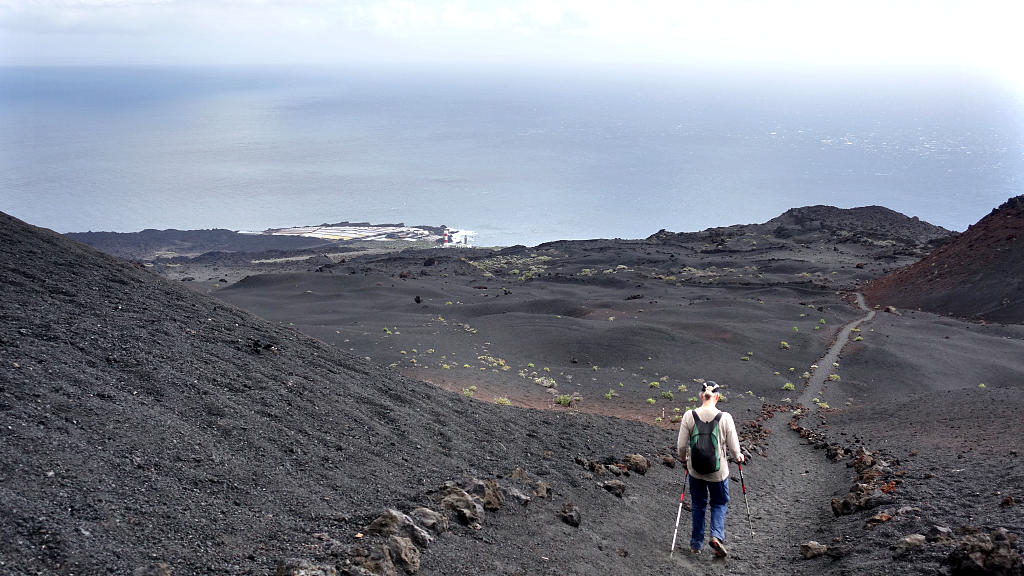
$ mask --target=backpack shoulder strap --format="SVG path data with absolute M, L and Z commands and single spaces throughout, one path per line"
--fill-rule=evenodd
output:
M 712 421 L 714 423 L 718 423 L 721 419 L 724 413 L 720 411 L 715 417 Z

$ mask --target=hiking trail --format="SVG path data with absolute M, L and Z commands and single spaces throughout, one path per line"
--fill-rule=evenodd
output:
M 743 467 L 754 533 L 750 535 L 738 470 L 732 463 L 730 478 L 730 503 L 726 521 L 726 540 L 729 556 L 725 561 L 713 559 L 709 548 L 696 558 L 687 552 L 690 528 L 686 511 L 681 525 L 676 561 L 697 574 L 746 574 L 777 573 L 814 575 L 820 573 L 820 567 L 813 563 L 801 564 L 799 545 L 812 539 L 828 545 L 837 534 L 829 530 L 835 519 L 830 504 L 832 498 L 845 492 L 851 480 L 851 474 L 844 465 L 830 462 L 823 451 L 811 448 L 807 442 L 788 428 L 790 413 L 776 414 L 768 423 L 771 432 L 764 457 L 755 456 Z M 861 293 L 857 293 L 857 305 L 868 314 L 844 325 L 833 343 L 818 363 L 798 401 L 806 405 L 819 394 L 853 329 L 874 317 L 875 312 L 868 308 Z

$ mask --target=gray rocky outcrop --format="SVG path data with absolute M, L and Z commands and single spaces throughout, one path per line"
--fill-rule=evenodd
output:
M 828 551 L 828 547 L 813 540 L 800 545 L 801 554 L 806 559 L 810 559 L 824 555 Z
M 386 536 L 401 535 L 407 537 L 420 546 L 426 547 L 433 541 L 433 537 L 425 530 L 416 524 L 410 516 L 393 509 L 389 509 L 374 520 L 365 529 L 366 534 Z
M 409 538 L 403 536 L 393 535 L 388 540 L 387 546 L 393 560 L 407 572 L 411 574 L 418 572 L 420 565 L 421 555 L 420 551 Z
M 419 507 L 410 512 L 410 515 L 415 521 L 419 525 L 435 534 L 439 535 L 449 530 L 449 522 L 447 517 L 440 513 L 425 507 Z
M 1024 559 L 1015 549 L 1017 535 L 1008 532 L 1002 527 L 988 534 L 971 534 L 964 536 L 949 556 L 948 560 L 953 576 L 997 575 L 1002 576 L 1021 576 L 1024 572 Z
M 333 566 L 320 564 L 316 564 L 304 559 L 286 559 L 278 562 L 275 572 L 276 576 L 337 576 L 337 569 Z
M 601 484 L 602 488 L 617 497 L 622 498 L 626 488 L 625 483 L 617 479 L 612 479 Z

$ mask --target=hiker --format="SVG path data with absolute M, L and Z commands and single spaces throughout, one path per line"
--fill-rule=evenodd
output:
M 729 499 L 727 447 L 737 462 L 742 463 L 744 459 L 740 447 L 735 424 L 731 415 L 718 409 L 716 405 L 720 398 L 720 386 L 712 380 L 703 384 L 700 396 L 702 403 L 700 407 L 686 412 L 682 418 L 677 444 L 679 459 L 686 460 L 692 504 L 692 529 L 690 547 L 692 553 L 697 554 L 703 549 L 705 533 L 705 513 L 710 499 L 711 527 L 710 545 L 716 557 L 725 557 L 727 553 L 724 544 L 725 516 Z

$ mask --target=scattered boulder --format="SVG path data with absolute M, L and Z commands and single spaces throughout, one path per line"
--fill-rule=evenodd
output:
M 673 456 L 667 455 L 662 455 L 662 464 L 670 468 L 675 468 L 677 460 Z
M 426 547 L 433 541 L 433 537 L 424 529 L 416 525 L 411 517 L 396 510 L 390 509 L 372 521 L 365 529 L 366 534 L 375 534 L 383 536 L 389 536 L 397 534 L 405 535 L 422 547 Z
M 810 559 L 824 555 L 827 551 L 828 547 L 813 540 L 800 545 L 801 553 L 805 559 Z
M 629 470 L 638 474 L 643 475 L 650 469 L 650 462 L 643 456 L 639 454 L 632 454 L 627 456 L 626 465 Z
M 447 517 L 440 513 L 425 507 L 420 507 L 413 510 L 410 515 L 419 525 L 432 532 L 439 535 L 449 530 L 449 523 Z
M 910 550 L 922 547 L 926 544 L 926 537 L 922 534 L 912 534 L 904 537 L 896 544 L 896 553 L 899 554 L 905 553 Z
M 538 480 L 535 487 L 533 491 L 533 496 L 540 498 L 546 498 L 550 497 L 551 487 L 548 483 L 541 480 Z
M 481 480 L 473 478 L 464 484 L 464 488 L 467 493 L 478 498 L 482 501 L 483 505 L 486 510 L 495 511 L 499 509 L 504 502 L 504 498 L 495 480 L 491 479 Z
M 343 573 L 358 576 L 367 576 L 371 575 L 382 576 L 397 576 L 397 570 L 388 547 L 383 545 L 372 549 L 356 548 L 345 562 Z
M 860 511 L 894 503 L 896 499 L 891 495 L 898 485 L 900 480 L 884 482 L 896 474 L 885 462 L 879 459 L 877 455 L 866 450 L 862 447 L 858 447 L 854 453 L 854 458 L 846 464 L 858 471 L 858 475 L 853 485 L 847 494 L 841 499 L 833 498 L 831 504 L 835 516 L 851 514 Z
M 617 497 L 622 498 L 626 487 L 625 483 L 620 480 L 612 479 L 603 483 L 602 486 L 605 490 Z
M 832 444 L 827 447 L 826 450 L 827 457 L 834 462 L 841 460 L 847 456 L 846 450 L 841 446 L 837 444 Z
M 337 576 L 337 571 L 334 566 L 314 564 L 307 560 L 303 559 L 286 559 L 278 562 L 276 569 L 276 576 Z M 145 572 L 143 576 L 155 576 L 159 573 L 153 573 Z M 133 576 L 142 576 L 137 570 Z
M 579 527 L 581 522 L 581 516 L 579 511 L 572 502 L 567 502 L 563 505 L 559 516 L 563 522 L 573 527 Z
M 506 490 L 508 496 L 523 506 L 528 505 L 531 501 L 531 497 L 526 494 L 519 489 L 515 487 L 511 487 Z
M 903 315 L 893 306 L 887 306 L 885 309 L 886 312 L 899 316 Z
M 479 529 L 484 511 L 483 504 L 478 499 L 474 498 L 460 488 L 454 486 L 450 486 L 445 489 L 441 500 L 441 504 L 443 508 L 454 511 L 459 522 L 475 529 Z
M 1010 507 L 1015 505 L 1015 501 L 1012 495 L 1008 495 L 1001 501 L 1000 506 L 1003 507 Z
M 164 563 L 155 563 L 148 566 L 137 568 L 132 572 L 132 576 L 171 576 L 170 570 L 168 565 Z
M 929 541 L 943 543 L 953 541 L 953 531 L 949 528 L 944 526 L 934 525 L 929 531 L 927 535 Z
M 1002 527 L 988 534 L 972 534 L 965 536 L 949 556 L 948 560 L 952 576 L 970 576 L 988 574 L 1007 576 L 1021 576 L 1024 572 L 1024 558 L 1014 549 L 1017 539 L 1016 535 L 1008 532 Z
M 890 521 L 893 518 L 890 514 L 883 512 L 878 514 L 867 520 L 864 526 L 864 529 L 870 529 L 880 524 Z
M 421 557 L 420 551 L 409 538 L 396 535 L 392 535 L 389 539 L 387 545 L 393 559 L 410 574 L 414 574 L 419 570 Z

